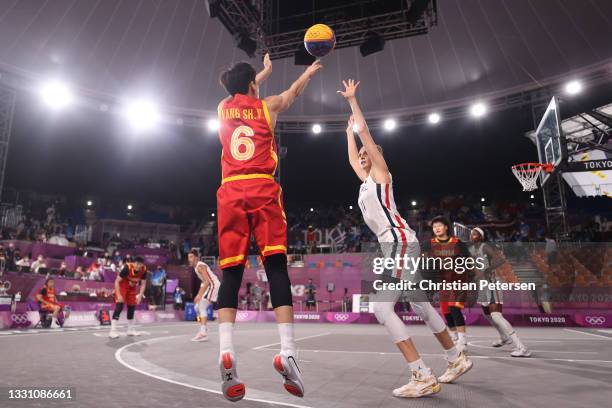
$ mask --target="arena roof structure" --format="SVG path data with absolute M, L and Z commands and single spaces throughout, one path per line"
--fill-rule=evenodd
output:
M 533 1 L 437 0 L 436 5 L 436 23 L 424 34 L 386 41 L 384 50 L 363 58 L 356 46 L 339 49 L 323 58 L 324 71 L 313 80 L 302 98 L 284 115 L 285 122 L 310 123 L 315 121 L 344 122 L 347 111 L 346 103 L 336 93 L 342 78 L 362 79 L 360 98 L 369 117 L 392 115 L 405 122 L 422 122 L 431 111 L 443 112 L 444 117 L 465 115 L 467 106 L 476 101 L 486 101 L 492 111 L 529 102 L 528 91 L 557 86 L 569 79 L 581 79 L 586 88 L 612 80 L 612 2 L 604 0 Z M 113 103 L 128 94 L 146 93 L 155 97 L 167 112 L 178 117 L 201 118 L 215 114 L 216 104 L 225 95 L 217 80 L 219 73 L 234 61 L 248 60 L 259 66 L 259 56 L 249 59 L 217 18 L 211 18 L 205 0 L 53 0 L 4 0 L 0 5 L 0 84 L 27 88 L 46 78 L 59 77 L 71 82 L 80 93 L 100 103 Z M 282 91 L 304 70 L 290 57 L 274 60 L 273 75 L 261 90 L 264 95 Z

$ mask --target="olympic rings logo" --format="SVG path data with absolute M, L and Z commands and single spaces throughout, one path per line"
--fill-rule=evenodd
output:
M 236 319 L 239 320 L 247 320 L 249 317 L 249 313 L 247 312 L 237 312 Z
M 335 313 L 334 316 L 334 320 L 339 321 L 346 321 L 349 319 L 349 315 L 345 313 Z
M 602 316 L 586 316 L 585 319 L 586 322 L 593 325 L 601 325 L 606 322 L 606 318 Z
M 26 327 L 30 325 L 30 322 L 28 318 L 27 313 L 15 313 L 11 314 L 11 319 L 13 323 L 12 327 L 13 326 L 22 327 Z

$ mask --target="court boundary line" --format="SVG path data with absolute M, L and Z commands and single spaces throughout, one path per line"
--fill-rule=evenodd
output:
M 323 333 L 320 333 L 315 335 L 307 336 L 295 339 L 296 342 L 299 341 L 313 338 L 322 337 L 327 335 L 331 335 L 331 332 L 327 332 Z M 281 344 L 280 342 L 276 342 L 274 343 L 268 344 L 252 348 L 252 350 L 258 350 Z
M 528 357 L 530 358 L 522 357 L 500 356 L 491 356 L 469 355 L 469 358 L 476 359 L 507 359 L 516 361 L 521 360 L 525 361 L 529 360 L 534 361 L 554 361 L 577 362 L 606 363 L 612 363 L 612 360 L 597 360 L 575 359 L 550 358 L 540 357 Z M 399 352 L 386 352 L 364 351 L 333 350 L 331 350 L 298 349 L 298 352 L 329 353 L 354 354 L 390 355 L 403 355 Z M 423 356 L 432 356 L 445 358 L 446 354 L 426 353 L 419 353 Z M 274 351 L 270 349 L 261 349 L 259 350 Z
M 566 331 L 568 331 L 582 334 L 587 335 L 594 336 L 600 338 L 602 338 L 608 340 L 612 340 L 612 337 L 606 336 L 588 332 L 586 332 L 578 330 L 566 328 L 563 329 Z
M 203 391 L 220 395 L 222 395 L 221 391 L 190 384 L 156 375 L 145 371 L 133 366 L 125 361 L 121 356 L 121 352 L 132 346 L 151 341 L 158 342 L 177 337 L 184 337 L 184 335 L 174 335 L 176 336 L 155 337 L 157 338 L 146 339 L 125 345 L 118 349 L 116 351 L 114 355 L 116 360 L 125 367 L 139 373 L 152 378 L 169 383 Z M 296 408 L 313 408 L 309 406 L 283 402 L 254 398 L 246 397 L 242 400 L 248 401 L 261 402 L 261 403 L 284 406 Z

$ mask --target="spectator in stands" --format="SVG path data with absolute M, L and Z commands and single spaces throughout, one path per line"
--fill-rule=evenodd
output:
M 66 262 L 62 261 L 58 270 L 57 271 L 57 275 L 61 277 L 66 277 L 68 276 L 69 272 L 67 268 Z
M 309 278 L 308 283 L 305 287 L 306 295 L 306 308 L 307 310 L 311 310 L 316 309 L 316 289 L 317 289 L 313 282 L 312 278 Z
M 162 265 L 158 265 L 156 270 L 152 272 L 150 276 L 151 294 L 151 305 L 160 306 L 163 304 L 163 299 L 165 291 L 164 289 L 166 281 L 166 272 Z
M 15 265 L 18 272 L 22 272 L 27 269 L 28 270 L 29 270 L 30 264 L 30 260 L 28 256 L 23 257 L 22 259 L 16 250 L 15 261 Z
M 102 279 L 100 272 L 100 267 L 98 263 L 94 262 L 95 263 L 92 263 L 88 271 L 88 279 L 90 280 L 101 281 Z
M 78 266 L 75 271 L 73 275 L 73 278 L 76 279 L 83 279 L 85 275 L 82 266 Z
M 6 266 L 5 264 L 6 270 L 10 271 L 15 270 L 15 260 L 14 258 L 15 254 L 15 250 L 14 245 L 11 241 L 5 251 Z
M 30 266 L 30 271 L 34 273 L 39 273 L 40 268 L 46 268 L 47 266 L 44 259 L 43 255 L 41 254 L 42 255 L 38 255 L 37 259 Z

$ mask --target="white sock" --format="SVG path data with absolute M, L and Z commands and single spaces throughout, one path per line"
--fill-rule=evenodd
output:
M 450 349 L 445 350 L 445 352 L 447 357 L 447 361 L 451 362 L 452 363 L 456 361 L 459 357 L 460 354 L 456 347 L 456 346 L 453 345 Z
M 500 332 L 503 333 L 502 339 L 509 337 L 513 339 L 512 335 L 516 333 L 512 326 L 503 316 L 500 312 L 491 312 L 491 316 L 493 320 L 499 328 Z
M 466 334 L 462 332 L 457 332 L 458 339 L 458 343 L 461 344 L 466 345 L 467 343 L 467 341 Z
M 449 330 L 449 333 L 453 342 L 457 342 L 458 340 L 458 336 L 457 331 Z
M 128 328 L 128 330 L 133 330 L 134 328 L 134 321 L 132 320 L 128 320 L 127 324 Z
M 425 364 L 422 359 L 418 358 L 420 359 L 408 363 L 411 370 L 419 372 L 423 377 L 429 376 L 430 372 Z
M 235 355 L 233 341 L 233 335 L 234 323 L 229 322 L 219 323 L 219 338 L 220 356 L 220 360 L 222 353 L 229 352 Z
M 111 330 L 116 330 L 117 328 L 118 320 L 112 319 L 111 320 Z
M 201 325 L 200 328 L 200 332 L 205 335 L 207 331 L 207 329 L 206 325 Z
M 286 357 L 296 355 L 296 351 L 294 335 L 294 323 L 278 323 L 278 329 L 280 337 L 281 346 L 281 350 L 280 354 Z
M 511 333 L 509 337 L 511 338 L 514 343 L 514 344 L 518 349 L 525 348 L 525 347 L 519 338 L 515 331 L 512 333 Z
M 507 336 L 499 326 L 495 320 L 494 320 L 490 314 L 484 314 L 485 317 L 491 325 L 493 327 L 496 329 L 500 336 L 500 338 L 503 342 L 507 337 Z

